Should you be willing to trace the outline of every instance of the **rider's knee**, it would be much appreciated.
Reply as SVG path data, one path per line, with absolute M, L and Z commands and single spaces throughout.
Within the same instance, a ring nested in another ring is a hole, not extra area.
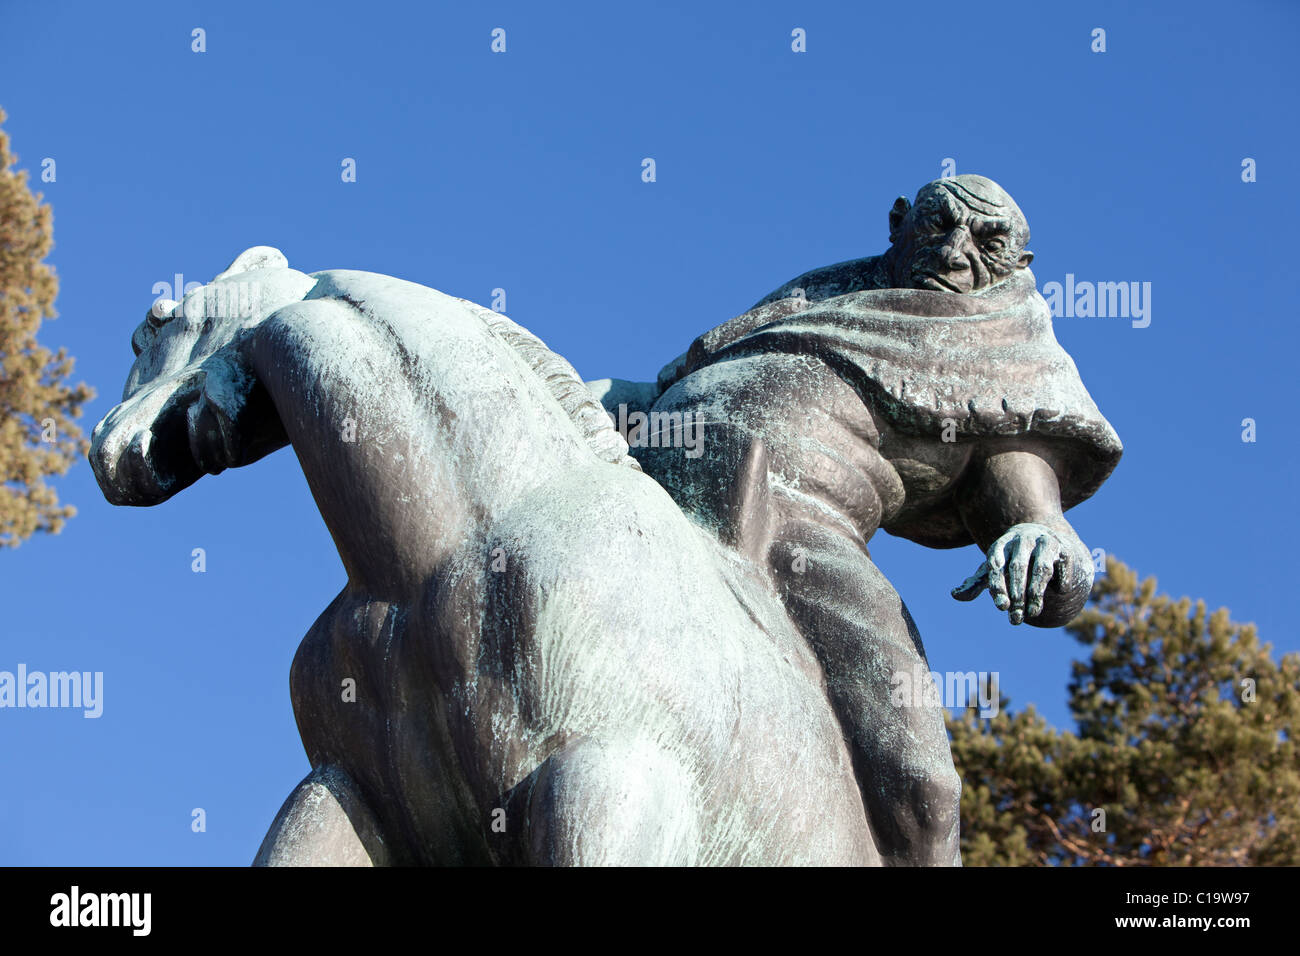
M 954 828 L 959 818 L 962 783 L 959 774 L 950 763 L 944 768 L 931 773 L 919 780 L 913 789 L 912 804 L 919 826 L 932 833 L 946 834 Z
M 906 794 L 906 820 L 902 821 L 904 833 L 904 846 L 900 847 L 901 855 L 907 863 L 928 865 L 951 862 L 956 859 L 959 834 L 961 780 L 954 767 L 950 764 L 913 778 Z

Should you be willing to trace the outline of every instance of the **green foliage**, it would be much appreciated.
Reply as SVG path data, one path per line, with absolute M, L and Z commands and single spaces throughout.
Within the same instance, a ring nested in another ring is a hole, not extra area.
M 1013 715 L 1003 706 L 992 720 L 981 719 L 975 707 L 948 721 L 955 763 L 965 782 L 961 804 L 963 861 L 968 865 L 1300 865 L 1300 771 L 1295 734 L 1300 713 L 1300 655 L 1289 654 L 1274 662 L 1269 644 L 1261 644 L 1254 625 L 1233 623 L 1226 608 L 1207 614 L 1205 602 L 1156 595 L 1156 585 L 1112 558 L 1093 588 L 1088 607 L 1065 629 L 1091 651 L 1090 660 L 1073 662 L 1068 694 L 1077 732 L 1057 732 L 1031 707 Z

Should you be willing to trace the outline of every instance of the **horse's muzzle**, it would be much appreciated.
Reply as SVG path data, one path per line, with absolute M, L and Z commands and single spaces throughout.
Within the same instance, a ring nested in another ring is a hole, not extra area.
M 88 458 L 102 492 L 110 503 L 117 505 L 148 506 L 161 503 L 195 482 L 205 472 L 192 454 L 187 420 L 189 408 L 201 397 L 202 375 L 188 375 L 148 387 L 113 408 L 93 430 Z

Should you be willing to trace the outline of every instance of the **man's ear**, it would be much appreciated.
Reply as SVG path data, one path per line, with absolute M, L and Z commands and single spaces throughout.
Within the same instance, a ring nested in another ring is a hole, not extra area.
M 1017 262 L 1017 268 L 1023 268 L 1028 267 L 1034 258 L 1034 254 L 1030 251 L 1026 250 L 1020 256 Z
M 911 208 L 911 204 L 905 196 L 899 196 L 895 201 L 889 213 L 889 237 L 891 244 L 896 241 L 904 219 Z

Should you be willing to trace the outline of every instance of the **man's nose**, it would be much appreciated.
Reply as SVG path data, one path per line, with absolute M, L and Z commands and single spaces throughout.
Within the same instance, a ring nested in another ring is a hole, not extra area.
M 957 271 L 970 269 L 969 255 L 970 251 L 970 234 L 965 226 L 959 226 L 950 231 L 939 251 L 939 255 L 943 263 L 948 269 Z

